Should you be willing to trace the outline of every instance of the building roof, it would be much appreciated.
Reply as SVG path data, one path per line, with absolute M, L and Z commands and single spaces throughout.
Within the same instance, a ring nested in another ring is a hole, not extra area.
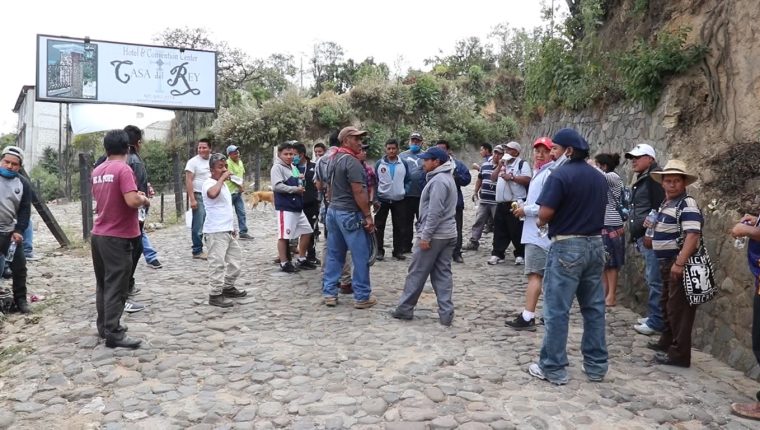
M 34 89 L 36 87 L 33 85 L 24 85 L 21 90 L 14 107 L 13 110 L 14 113 L 17 113 L 21 106 L 26 96 L 26 94 L 30 89 Z

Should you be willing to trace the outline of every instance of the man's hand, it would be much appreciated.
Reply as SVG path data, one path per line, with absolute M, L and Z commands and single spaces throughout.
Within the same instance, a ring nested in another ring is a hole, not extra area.
M 137 193 L 143 200 L 143 206 L 148 207 L 150 206 L 150 200 L 143 191 L 138 191 Z
M 380 208 L 381 206 L 380 202 L 376 201 L 372 203 L 372 205 L 376 213 Z
M 13 232 L 11 236 L 11 240 L 17 243 L 17 244 L 21 244 L 23 240 L 23 235 L 17 232 Z
M 757 222 L 758 217 L 749 214 L 745 214 L 739 222 L 740 223 L 748 224 L 751 225 L 755 225 Z
M 225 181 L 229 179 L 232 175 L 232 174 L 229 170 L 227 171 L 226 171 L 221 175 L 219 180 L 221 181 Z
M 369 233 L 374 233 L 375 231 L 375 226 L 374 221 L 371 215 L 367 215 L 364 219 L 364 229 Z
M 475 170 L 480 171 L 480 165 L 477 163 L 472 163 L 472 164 L 471 168 Z
M 189 198 L 189 202 L 191 209 L 195 210 L 198 208 L 198 204 L 196 200 L 192 194 Z
M 431 246 L 429 241 L 420 239 L 418 242 L 418 245 L 421 250 L 425 251 L 431 249 Z
M 518 218 L 522 218 L 526 216 L 525 215 L 524 207 L 520 206 L 517 207 L 517 208 L 512 211 L 513 215 Z
M 298 190 L 297 188 L 296 193 L 300 194 L 304 194 L 305 190 L 305 188 L 303 187 L 298 187 Z
M 678 285 L 680 284 L 683 277 L 684 266 L 680 265 L 676 265 L 675 261 L 671 267 L 670 273 L 672 285 Z
M 148 182 L 147 185 L 147 194 L 149 198 L 152 198 L 156 194 L 154 189 L 151 184 L 151 183 Z

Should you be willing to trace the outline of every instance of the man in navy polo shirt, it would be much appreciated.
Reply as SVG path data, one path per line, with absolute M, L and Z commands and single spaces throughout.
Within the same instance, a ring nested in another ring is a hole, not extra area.
M 568 380 L 567 371 L 568 361 L 566 349 L 570 311 L 574 297 L 577 297 L 583 318 L 584 330 L 581 347 L 583 358 L 582 368 L 591 382 L 600 382 L 608 371 L 608 356 L 605 337 L 605 298 L 601 277 L 604 266 L 604 248 L 601 235 L 603 226 L 608 186 L 604 177 L 600 172 L 585 162 L 589 155 L 589 146 L 585 139 L 574 130 L 566 128 L 559 131 L 552 139 L 554 143 L 566 148 L 565 155 L 568 161 L 549 176 L 536 203 L 540 205 L 538 225 L 549 224 L 548 233 L 552 241 L 547 260 L 544 282 L 544 310 L 545 332 L 539 362 L 531 364 L 528 370 L 531 375 L 558 385 L 565 385 Z

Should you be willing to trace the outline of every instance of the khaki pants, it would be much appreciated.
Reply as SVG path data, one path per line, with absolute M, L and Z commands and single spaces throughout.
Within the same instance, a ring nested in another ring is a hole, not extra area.
M 204 238 L 207 249 L 208 257 L 209 294 L 212 296 L 217 296 L 222 294 L 223 289 L 233 288 L 234 284 L 240 273 L 241 269 L 242 251 L 236 238 L 232 236 L 232 232 L 220 232 L 218 233 L 208 233 L 204 234 Z

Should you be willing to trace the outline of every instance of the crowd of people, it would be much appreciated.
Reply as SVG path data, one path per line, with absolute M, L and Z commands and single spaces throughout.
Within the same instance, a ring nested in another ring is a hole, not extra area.
M 570 309 L 577 298 L 583 321 L 582 351 L 584 371 L 590 381 L 601 381 L 609 369 L 604 308 L 615 306 L 619 271 L 626 261 L 626 241 L 632 242 L 643 261 L 648 294 L 647 315 L 631 328 L 642 335 L 658 336 L 648 344 L 656 363 L 685 367 L 691 365 L 691 333 L 697 309 L 682 286 L 684 267 L 700 246 L 704 218 L 696 200 L 686 190 L 698 178 L 683 161 L 671 159 L 662 168 L 651 144 L 641 143 L 624 154 L 635 175 L 629 187 L 616 172 L 621 160 L 620 154 L 600 153 L 591 158 L 590 144 L 574 129 L 562 129 L 551 137 L 541 136 L 532 143 L 532 162 L 524 157 L 523 145 L 514 141 L 481 146 L 482 161 L 473 165 L 475 214 L 467 244 L 463 244 L 463 188 L 472 182 L 471 170 L 453 155 L 448 141 L 438 140 L 427 146 L 420 132 L 410 134 L 406 151 L 397 139 L 385 141 L 384 154 L 374 165 L 367 162 L 366 132 L 350 125 L 331 136 L 329 147 L 319 142 L 310 153 L 302 142 L 290 141 L 280 144 L 271 171 L 279 268 L 283 273 L 322 269 L 322 301 L 326 307 L 337 307 L 340 295 L 353 295 L 355 309 L 368 309 L 375 305 L 369 267 L 385 258 L 385 227 L 390 213 L 392 225 L 391 257 L 402 262 L 411 256 L 403 291 L 391 317 L 410 321 L 424 286 L 429 278 L 437 298 L 439 322 L 446 327 L 454 322 L 452 263 L 464 263 L 463 250 L 479 250 L 485 230 L 493 231 L 488 265 L 504 264 L 511 245 L 513 264 L 523 266 L 527 284 L 524 309 L 504 322 L 513 330 L 534 330 L 542 322 L 545 328 L 539 359 L 527 369 L 535 377 L 560 385 L 567 383 L 567 341 Z M 141 342 L 126 335 L 127 327 L 121 324 L 122 312 L 142 306 L 127 299 L 137 293 L 133 272 L 148 246 L 153 252 L 143 255 L 150 267 L 161 268 L 142 226 L 152 197 L 146 168 L 139 154 L 142 132 L 135 126 L 106 133 L 103 143 L 105 153 L 92 172 L 92 189 L 97 211 L 91 243 L 96 283 L 97 328 L 107 347 L 139 348 Z M 185 166 L 187 191 L 191 215 L 192 259 L 208 261 L 209 306 L 230 307 L 248 292 L 235 288 L 244 255 L 238 240 L 249 239 L 243 200 L 245 171 L 237 145 L 228 146 L 224 154 L 213 152 L 210 140 L 200 139 L 196 154 Z M 4 147 L 0 164 L 0 249 L 10 268 L 15 306 L 19 312 L 28 313 L 24 246 L 33 191 L 27 179 L 19 174 L 24 157 L 22 148 Z M 757 217 L 747 215 L 732 228 L 733 237 L 748 237 L 751 268 L 757 280 L 760 273 L 760 232 Z M 753 331 L 754 351 L 760 351 L 760 299 L 756 295 Z M 326 245 L 319 260 L 315 244 L 318 234 L 324 234 Z M 543 293 L 543 319 L 537 316 L 537 306 Z

